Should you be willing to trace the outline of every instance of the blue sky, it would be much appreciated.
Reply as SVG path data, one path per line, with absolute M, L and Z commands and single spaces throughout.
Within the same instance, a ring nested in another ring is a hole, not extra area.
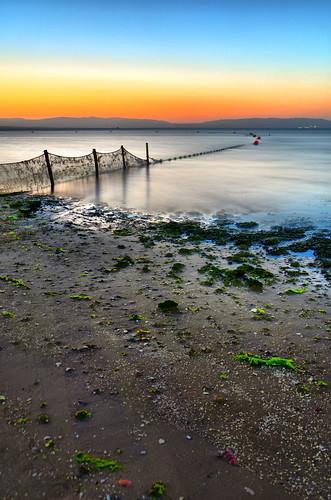
M 0 11 L 1 22 L 0 41 L 1 48 L 0 61 L 5 71 L 10 71 L 9 63 L 30 63 L 32 68 L 40 61 L 49 61 L 55 65 L 68 61 L 73 65 L 83 63 L 87 66 L 97 63 L 99 72 L 111 63 L 132 64 L 132 75 L 127 78 L 134 81 L 137 65 L 157 72 L 162 67 L 174 71 L 195 70 L 199 80 L 204 73 L 207 87 L 211 78 L 231 77 L 236 81 L 246 75 L 248 79 L 257 74 L 261 83 L 271 83 L 274 78 L 282 77 L 284 82 L 295 80 L 300 84 L 304 82 L 317 92 L 331 84 L 331 3 L 323 0 L 311 1 L 235 1 L 143 1 L 135 2 L 127 0 L 119 2 L 96 0 L 82 1 L 44 0 L 1 0 Z

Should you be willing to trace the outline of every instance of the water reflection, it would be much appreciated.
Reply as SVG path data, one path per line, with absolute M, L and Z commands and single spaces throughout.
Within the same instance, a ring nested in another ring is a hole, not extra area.
M 55 194 L 79 198 L 85 202 L 95 202 L 144 211 L 168 213 L 180 212 L 208 214 L 217 213 L 242 214 L 249 217 L 258 213 L 266 217 L 283 220 L 288 217 L 306 217 L 316 223 L 325 222 L 329 216 L 331 178 L 330 173 L 331 131 L 287 131 L 262 131 L 262 144 L 257 147 L 251 145 L 251 138 L 247 136 L 247 131 L 238 131 L 234 138 L 232 131 L 202 131 L 198 134 L 194 131 L 161 131 L 157 134 L 153 131 L 113 131 L 112 135 L 105 131 L 80 131 L 76 134 L 69 132 L 46 132 L 8 136 L 4 142 L 16 141 L 12 153 L 16 155 L 13 161 L 35 155 L 46 147 L 54 153 L 72 155 L 85 154 L 95 147 L 100 151 L 112 151 L 123 143 L 132 153 L 145 157 L 145 142 L 150 142 L 150 156 L 158 158 L 172 157 L 227 146 L 236 143 L 245 143 L 243 148 L 214 154 L 152 165 L 148 168 L 130 168 L 100 175 L 99 184 L 91 177 L 55 185 Z M 0 143 L 0 161 L 3 153 Z

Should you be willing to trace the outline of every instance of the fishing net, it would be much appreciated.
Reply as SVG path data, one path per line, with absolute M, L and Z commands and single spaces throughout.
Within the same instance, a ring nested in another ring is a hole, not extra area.
M 109 172 L 113 170 L 117 170 L 123 168 L 123 162 L 121 149 L 116 150 L 116 151 L 108 153 L 101 153 L 97 152 L 97 156 L 99 168 L 99 173 L 104 173 Z
M 83 156 L 77 157 L 70 157 L 60 156 L 55 154 L 49 153 L 49 158 L 53 174 L 55 184 L 61 182 L 91 175 L 95 174 L 95 166 L 93 154 L 88 154 Z
M 0 193 L 9 193 L 27 191 L 44 187 L 50 183 L 44 155 L 39 156 L 25 161 L 4 164 L 0 165 Z
M 50 185 L 50 181 L 45 156 L 41 155 L 37 157 L 29 160 L 13 163 L 4 164 L 0 165 L 0 193 L 8 193 L 35 190 Z M 55 185 L 61 182 L 93 175 L 95 175 L 95 162 L 93 153 L 76 157 L 67 157 L 49 153 L 49 160 L 53 174 L 54 181 Z M 135 167 L 146 166 L 147 162 L 143 159 L 136 156 L 123 148 L 117 150 L 109 153 L 103 153 L 97 152 L 96 155 L 100 174 L 120 169 L 124 167 Z
M 124 149 L 126 165 L 128 167 L 142 167 L 147 165 L 147 164 L 146 160 L 136 156 L 137 155 L 135 155 Z
M 131 153 L 124 148 L 123 149 L 123 155 L 121 148 L 113 152 L 109 153 L 97 153 L 99 168 L 100 173 L 116 170 L 123 168 L 123 156 L 124 156 L 125 167 L 135 167 L 146 166 L 147 162 L 143 159 Z

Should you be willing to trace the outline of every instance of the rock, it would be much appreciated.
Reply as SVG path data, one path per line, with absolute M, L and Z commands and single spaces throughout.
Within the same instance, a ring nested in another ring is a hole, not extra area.
M 249 495 L 254 496 L 255 494 L 254 490 L 253 490 L 250 488 L 245 486 L 244 489 Z

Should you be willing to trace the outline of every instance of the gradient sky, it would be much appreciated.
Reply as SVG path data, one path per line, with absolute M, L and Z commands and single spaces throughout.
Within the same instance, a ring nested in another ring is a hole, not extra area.
M 174 1 L 86 0 L 0 0 L 0 116 L 34 118 L 54 116 L 88 116 L 152 118 L 179 121 L 257 116 L 277 116 L 281 117 L 304 116 L 331 118 L 331 1 L 311 0 L 210 1 L 180 0 Z

